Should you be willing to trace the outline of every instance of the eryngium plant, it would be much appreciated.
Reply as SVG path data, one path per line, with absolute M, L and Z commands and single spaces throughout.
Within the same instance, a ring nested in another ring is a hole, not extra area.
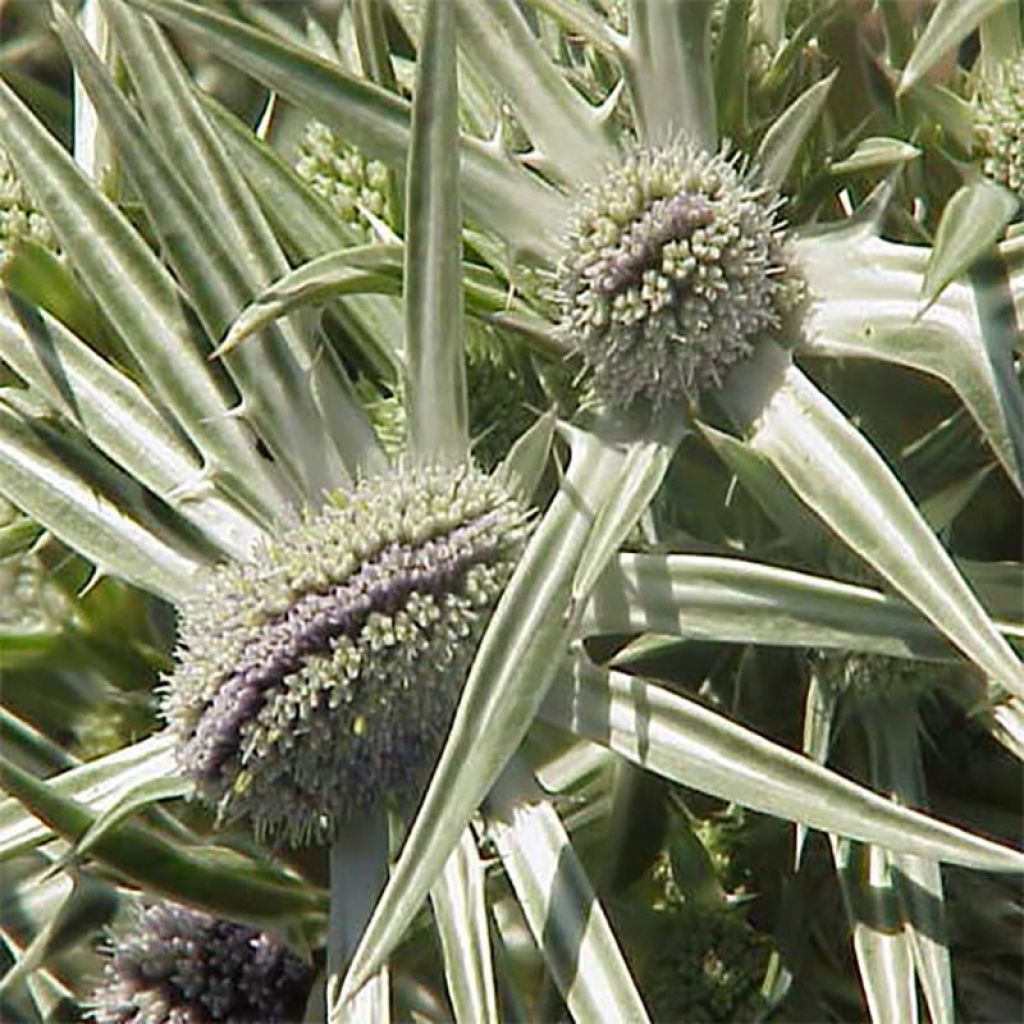
M 799 293 L 785 248 L 777 197 L 745 176 L 726 153 L 707 153 L 689 141 L 666 147 L 635 149 L 597 183 L 584 189 L 573 207 L 569 237 L 558 270 L 562 333 L 567 341 L 580 349 L 593 374 L 596 392 L 613 406 L 626 407 L 639 398 L 659 410 L 696 397 L 699 391 L 720 386 L 731 366 L 750 355 L 756 338 L 778 329 Z
M 302 1017 L 314 971 L 277 938 L 252 928 L 172 904 L 160 903 L 140 914 L 132 929 L 117 937 L 109 951 L 102 985 L 95 991 L 91 1016 L 99 1024 L 212 1024 L 216 1022 L 260 1022 L 264 1024 L 290 1024 Z
M 647 1020 L 659 1010 L 648 980 L 631 975 L 602 901 L 665 852 L 664 808 L 684 791 L 713 816 L 724 801 L 745 807 L 740 860 L 750 860 L 749 921 L 776 940 L 764 1011 L 780 1018 L 912 1020 L 923 1003 L 934 1021 L 1020 1017 L 1019 959 L 999 976 L 999 1009 L 971 948 L 1008 950 L 1008 913 L 983 916 L 979 945 L 957 937 L 959 882 L 1019 870 L 1021 712 L 1019 499 L 1024 428 L 1014 351 L 1022 315 L 1018 205 L 1005 189 L 976 181 L 975 83 L 1018 49 L 1019 23 L 996 4 L 924 6 L 686 0 L 390 0 L 385 4 L 200 5 L 181 0 L 96 0 L 82 21 L 107 25 L 90 46 L 56 4 L 53 17 L 79 83 L 73 159 L 60 110 L 0 87 L 0 143 L 57 237 L 59 259 L 19 259 L 1 303 L 0 488 L 34 531 L 49 531 L 99 569 L 146 590 L 156 626 L 147 674 L 75 664 L 61 690 L 96 705 L 80 676 L 103 674 L 153 707 L 152 668 L 168 672 L 176 609 L 195 608 L 203 582 L 289 573 L 267 553 L 332 515 L 326 496 L 385 480 L 400 446 L 413 467 L 465 464 L 472 439 L 489 428 L 502 478 L 537 522 L 466 666 L 444 746 L 394 865 L 387 841 L 404 833 L 376 807 L 353 822 L 349 806 L 263 822 L 269 849 L 231 819 L 276 771 L 292 796 L 303 739 L 276 696 L 303 686 L 293 655 L 312 634 L 306 613 L 347 576 L 299 587 L 269 614 L 257 599 L 245 629 L 205 609 L 225 634 L 180 644 L 179 678 L 205 642 L 224 657 L 193 677 L 192 722 L 224 759 L 206 794 L 221 816 L 175 802 L 190 791 L 168 730 L 81 766 L 62 729 L 64 710 L 32 670 L 5 672 L 0 857 L 12 860 L 18 908 L 46 912 L 3 919 L 3 1015 L 37 1021 L 85 997 L 87 942 L 67 961 L 49 924 L 68 900 L 67 847 L 76 843 L 77 880 L 110 880 L 326 947 L 332 1018 L 354 1011 L 491 1022 L 505 1003 L 524 1019 Z M 735 187 L 732 206 L 712 190 L 614 197 L 629 214 L 609 234 L 609 301 L 639 318 L 605 334 L 565 323 L 557 297 L 576 207 L 642 155 L 676 152 Z M 405 214 L 368 232 L 372 196 L 335 206 L 294 171 L 295 139 L 316 119 L 407 188 Z M 848 701 L 823 679 L 804 649 L 951 667 L 949 683 L 935 697 Z M 483 401 L 465 364 L 467 333 L 504 352 L 516 384 L 556 383 L 525 404 L 531 430 L 507 433 L 508 401 Z M 254 79 L 242 119 L 201 95 L 211 66 L 183 68 L 169 39 L 230 62 Z M 715 228 L 725 245 L 703 247 L 701 290 L 676 277 L 674 257 Z M 415 926 L 428 893 L 441 943 L 401 943 Z M 805 279 L 809 302 L 787 321 L 789 265 Z M 851 583 L 833 556 L 848 547 L 873 573 Z M 334 696 L 359 689 L 369 628 L 355 678 L 315 678 Z M 366 406 L 397 395 L 403 411 L 383 425 Z M 735 360 L 704 373 L 699 340 Z M 625 368 L 620 392 L 598 363 L 607 352 Z M 341 703 L 345 751 L 363 720 Z M 598 400 L 561 384 L 584 378 L 589 360 Z M 48 639 L 24 633 L 16 650 L 52 653 Z M 333 847 L 282 850 L 307 830 Z M 745 74 L 751 40 L 767 59 Z M 389 683 L 399 642 L 382 650 Z M 295 607 L 297 640 L 279 625 Z M 273 92 L 255 132 L 249 115 Z
M 293 843 L 332 838 L 341 824 L 379 804 L 388 795 L 411 798 L 438 751 L 488 614 L 513 570 L 525 534 L 524 513 L 496 481 L 467 465 L 453 470 L 416 469 L 374 478 L 352 493 L 334 493 L 327 507 L 274 541 L 264 541 L 249 561 L 212 570 L 197 595 L 183 605 L 178 668 L 169 681 L 164 710 L 176 738 L 178 765 L 222 815 L 248 815 L 260 835 L 282 833 Z
M 1005 185 L 1020 195 L 1024 195 L 1024 59 L 1019 57 L 1002 63 L 981 86 L 977 102 L 977 131 L 981 141 L 984 174 Z

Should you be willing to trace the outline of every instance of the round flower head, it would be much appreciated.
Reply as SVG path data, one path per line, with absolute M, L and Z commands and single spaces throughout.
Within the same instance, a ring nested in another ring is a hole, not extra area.
M 609 403 L 622 408 L 641 398 L 659 408 L 695 396 L 700 390 L 719 385 L 729 367 L 750 354 L 756 335 L 777 325 L 796 295 L 773 200 L 764 189 L 747 180 L 725 154 L 709 154 L 685 143 L 657 149 L 637 149 L 597 184 L 585 189 L 573 210 L 567 247 L 558 270 L 563 333 L 578 347 L 592 372 L 596 391 Z
M 341 137 L 321 122 L 309 123 L 300 146 L 295 170 L 315 191 L 329 202 L 341 218 L 369 241 L 374 240 L 373 219 L 392 225 L 393 219 L 389 196 L 387 170 L 383 164 L 369 160 L 357 149 L 346 144 Z
M 179 764 L 196 783 L 198 793 L 225 814 L 250 816 L 259 834 L 280 833 L 291 843 L 330 838 L 341 824 L 387 795 L 412 796 L 437 752 L 487 616 L 514 567 L 526 530 L 524 514 L 494 480 L 465 465 L 455 470 L 427 469 L 373 479 L 352 494 L 336 494 L 327 509 L 259 550 L 252 561 L 212 571 L 201 593 L 183 608 L 178 666 L 170 680 L 163 709 L 176 736 Z
M 1024 195 L 1024 55 L 1000 67 L 992 79 L 984 84 L 978 98 L 976 124 L 983 154 L 984 174 L 1005 185 L 1020 195 Z
M 301 1019 L 313 979 L 313 970 L 274 937 L 254 929 L 171 904 L 160 904 L 144 912 L 133 932 L 117 941 L 105 969 L 104 981 L 94 995 L 92 1015 L 99 1024 L 209 1024 L 226 1021 L 235 1024 L 287 1024 Z

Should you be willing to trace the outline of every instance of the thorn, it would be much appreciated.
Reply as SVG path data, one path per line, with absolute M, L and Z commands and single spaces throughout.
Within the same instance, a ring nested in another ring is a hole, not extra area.
M 110 574 L 101 569 L 98 565 L 94 565 L 92 572 L 89 578 L 76 595 L 76 598 L 80 600 L 86 596 Z

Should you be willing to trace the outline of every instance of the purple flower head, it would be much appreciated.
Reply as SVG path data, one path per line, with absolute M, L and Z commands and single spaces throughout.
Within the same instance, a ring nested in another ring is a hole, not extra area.
M 338 495 L 326 510 L 260 551 L 250 564 L 224 567 L 211 575 L 204 593 L 184 609 L 177 669 L 170 680 L 164 710 L 176 737 L 178 760 L 203 797 L 225 814 L 250 816 L 259 833 L 280 833 L 293 843 L 331 836 L 348 819 L 388 795 L 411 796 L 440 745 L 488 613 L 512 570 L 525 533 L 523 513 L 490 477 L 464 467 L 377 478 L 350 495 Z
M 313 969 L 268 933 L 172 904 L 157 904 L 142 914 L 134 930 L 117 940 L 105 969 L 104 981 L 94 995 L 92 1015 L 97 1024 L 213 1024 L 220 1021 L 235 1024 L 290 1024 L 301 1019 L 313 978 Z

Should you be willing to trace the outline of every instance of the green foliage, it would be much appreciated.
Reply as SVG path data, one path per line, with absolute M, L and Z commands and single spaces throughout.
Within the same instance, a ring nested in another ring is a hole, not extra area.
M 405 0 L 310 3 L 89 0 L 75 8 L 11 1 L 0 46 L 0 725 L 1 1017 L 36 1022 L 81 1016 L 95 992 L 101 926 L 125 937 L 168 899 L 204 915 L 188 952 L 144 957 L 206 992 L 206 932 L 257 925 L 325 969 L 300 1017 L 331 1021 L 552 1019 L 1020 1019 L 1020 760 L 1024 753 L 1021 497 L 1024 490 L 1019 10 L 1002 0 L 852 3 L 832 0 Z M 138 996 L 156 1020 L 176 1001 L 139 983 L 139 947 L 122 938 L 133 973 L 97 999 L 112 1021 Z M 218 967 L 217 992 L 253 988 L 238 955 Z

